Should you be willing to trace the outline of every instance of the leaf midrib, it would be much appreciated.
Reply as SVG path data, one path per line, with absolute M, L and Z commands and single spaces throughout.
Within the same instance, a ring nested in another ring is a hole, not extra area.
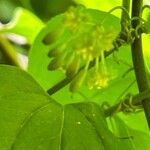
M 60 136 L 59 142 L 60 140 L 59 149 L 60 150 L 62 149 L 62 136 L 63 132 L 64 120 L 64 107 L 63 105 L 62 114 L 62 119 L 61 124 L 59 138 Z
M 18 128 L 18 130 L 14 139 L 11 145 L 10 150 L 13 150 L 15 145 L 15 143 L 17 139 L 17 138 L 20 134 L 22 130 L 25 126 L 32 118 L 32 117 L 42 109 L 46 107 L 50 104 L 52 103 L 50 101 L 46 103 L 45 104 L 38 107 L 30 112 L 28 116 L 26 117 L 25 118 L 22 122 L 20 126 L 20 128 Z

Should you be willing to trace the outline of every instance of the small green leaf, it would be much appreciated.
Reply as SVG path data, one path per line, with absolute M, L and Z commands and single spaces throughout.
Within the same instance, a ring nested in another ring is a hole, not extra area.
M 144 148 L 144 150 L 149 150 L 150 148 L 150 134 L 139 131 L 134 129 L 129 127 L 125 124 L 123 120 L 122 120 L 117 116 L 112 116 L 114 117 L 110 118 L 111 120 L 110 125 L 111 123 L 112 129 L 115 135 L 118 139 L 118 143 L 120 144 L 120 149 L 123 150 L 127 150 L 125 149 L 132 150 L 143 150 L 143 146 Z

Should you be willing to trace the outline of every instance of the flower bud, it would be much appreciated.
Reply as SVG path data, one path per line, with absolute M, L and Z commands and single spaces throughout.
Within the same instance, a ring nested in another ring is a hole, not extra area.
M 59 56 L 52 59 L 48 66 L 48 70 L 55 70 L 61 68 L 63 66 L 65 55 L 66 57 L 66 53 L 64 52 L 65 53 L 61 53 L 63 54 Z
M 48 52 L 48 56 L 51 58 L 52 57 L 57 57 L 61 55 L 62 53 L 62 49 L 60 48 L 55 48 L 57 49 L 53 49 Z
M 73 92 L 77 91 L 81 86 L 86 76 L 87 72 L 88 71 L 84 69 L 80 71 L 77 75 L 72 81 L 70 85 L 70 91 Z
M 80 57 L 79 56 L 75 56 L 71 63 L 69 64 L 66 71 L 66 75 L 70 78 L 71 78 L 78 72 L 80 65 Z

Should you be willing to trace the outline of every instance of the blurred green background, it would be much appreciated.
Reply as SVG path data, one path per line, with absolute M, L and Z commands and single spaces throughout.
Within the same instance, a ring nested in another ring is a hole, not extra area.
M 47 20 L 51 17 L 59 13 L 61 13 L 65 11 L 70 5 L 74 5 L 76 3 L 72 0 L 0 0 L 0 20 L 5 23 L 6 22 L 7 22 L 11 19 L 14 9 L 19 6 L 23 7 L 32 11 L 33 12 L 43 20 Z
M 28 55 L 28 49 L 29 51 L 31 45 L 30 40 L 25 42 L 24 38 L 30 38 L 33 42 L 33 38 L 31 39 L 30 37 L 35 37 L 40 29 L 41 29 L 41 24 L 45 23 L 52 17 L 60 13 L 63 13 L 69 6 L 74 5 L 75 5 L 75 2 L 71 0 L 20 0 L 0 0 L 0 63 L 7 64 L 16 65 L 20 67 L 25 68 L 27 67 Z M 31 11 L 27 13 L 25 11 L 21 14 L 21 9 L 20 11 L 15 9 L 19 7 L 25 8 L 25 9 Z M 36 31 L 34 30 L 33 32 L 35 22 L 39 24 Z M 4 34 L 4 28 L 2 24 L 7 26 L 7 22 L 9 26 L 8 25 L 7 29 Z M 14 33 L 18 35 L 22 35 L 24 36 L 23 38 L 15 35 L 15 36 L 11 34 L 10 33 Z M 21 24 L 18 23 L 16 18 L 19 18 L 20 22 L 24 22 L 24 25 L 20 23 Z M 33 15 L 29 13 L 31 12 L 36 16 L 30 17 Z M 24 34 L 26 31 L 29 34 Z M 16 22 L 16 26 L 15 27 L 14 22 Z M 20 18 L 18 17 L 20 14 L 21 16 Z M 42 20 L 38 20 L 39 17 Z M 10 30 L 11 27 L 13 30 Z M 9 34 L 5 34 L 8 32 Z M 24 33 L 23 32 L 24 29 Z

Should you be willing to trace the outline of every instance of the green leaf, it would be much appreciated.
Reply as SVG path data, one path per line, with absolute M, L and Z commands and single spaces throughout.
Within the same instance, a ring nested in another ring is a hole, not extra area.
M 106 120 L 104 115 L 103 110 L 100 106 L 95 103 L 91 102 L 79 103 L 73 104 L 61 105 L 49 97 L 34 80 L 32 77 L 25 72 L 15 67 L 3 65 L 0 65 L 0 123 L 0 148 L 3 150 L 11 149 L 14 150 L 50 150 L 58 150 L 62 149 L 67 150 L 105 150 L 116 150 L 119 148 L 122 150 L 135 150 L 135 146 L 137 150 L 143 150 L 143 145 L 140 145 L 140 141 L 144 146 L 144 148 L 149 149 L 149 136 L 141 132 L 131 130 L 129 135 L 126 125 L 121 121 L 115 119 L 115 125 L 117 125 L 117 130 L 119 134 L 113 134 L 108 128 Z M 130 136 L 130 134 L 135 137 L 131 143 L 131 139 L 124 139 L 120 137 Z
M 41 84 L 44 89 L 48 89 L 51 86 L 57 83 L 60 79 L 64 77 L 63 73 L 59 71 L 48 71 L 47 66 L 48 68 L 49 61 L 48 52 L 50 48 L 50 47 L 44 45 L 43 42 L 42 42 L 45 36 L 46 35 L 50 32 L 51 32 L 56 29 L 61 27 L 61 25 L 63 17 L 64 16 L 60 15 L 52 19 L 45 28 L 41 31 L 37 37 L 34 42 L 31 50 L 29 55 L 29 59 L 28 72 L 31 73 L 34 78 Z M 36 61 L 37 59 L 38 57 L 38 61 Z M 62 37 L 61 39 L 63 40 Z
M 118 116 L 123 120 L 124 120 L 124 122 L 131 128 L 135 128 L 133 129 L 138 130 L 142 132 L 149 133 L 149 129 L 145 115 L 144 111 L 140 111 L 142 112 L 134 113 L 130 113 L 128 114 L 122 113 Z
M 0 33 L 12 33 L 20 35 L 25 37 L 30 44 L 32 44 L 35 38 L 39 32 L 44 26 L 44 24 L 39 18 L 29 11 L 23 8 L 19 7 L 17 8 L 16 9 L 14 13 L 13 19 L 7 24 L 0 27 Z
M 57 103 L 46 94 L 33 79 L 33 78 L 23 71 L 13 67 L 1 65 L 0 68 L 0 117 L 0 148 L 3 150 L 11 149 L 16 150 L 44 150 L 61 150 L 59 149 L 70 150 L 99 150 L 103 149 L 103 145 L 100 138 L 92 124 L 85 116 L 82 112 L 77 109 L 72 105 L 67 105 L 63 106 Z M 95 107 L 95 105 L 92 106 Z M 103 121 L 102 124 L 103 127 Z
M 120 142 L 124 145 L 128 145 L 128 150 L 132 149 L 139 150 L 143 150 L 144 147 L 145 150 L 149 150 L 150 148 L 150 135 L 149 133 L 145 133 L 134 129 L 129 127 L 125 124 L 123 120 L 122 120 L 117 116 L 113 116 L 110 123 L 112 127 L 112 129 L 115 135 L 118 137 L 119 141 Z
M 100 107 L 94 103 L 88 102 L 90 103 L 86 102 L 88 103 L 82 103 L 74 104 L 86 117 L 93 125 L 99 136 L 99 137 L 103 137 L 101 139 L 104 146 L 107 150 L 111 150 L 115 149 L 115 144 L 117 144 L 117 139 L 108 128 L 105 116 L 104 117 L 104 113 Z

